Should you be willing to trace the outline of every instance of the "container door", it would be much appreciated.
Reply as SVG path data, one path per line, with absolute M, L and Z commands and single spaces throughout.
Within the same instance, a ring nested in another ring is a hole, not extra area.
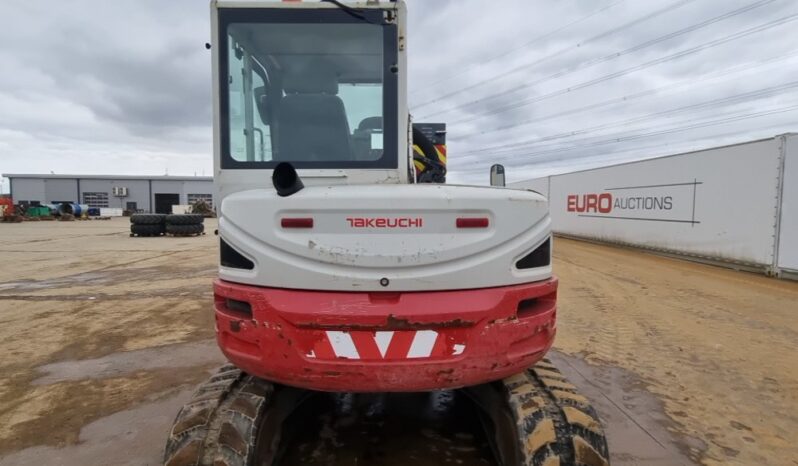
M 793 272 L 798 272 L 798 137 L 794 136 L 785 138 L 785 161 L 784 166 L 783 189 L 781 201 L 780 242 L 779 246 L 778 265 L 780 269 Z

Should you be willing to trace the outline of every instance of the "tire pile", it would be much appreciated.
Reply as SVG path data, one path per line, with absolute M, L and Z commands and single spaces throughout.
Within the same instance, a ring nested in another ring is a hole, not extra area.
M 197 214 L 173 214 L 169 215 L 161 214 L 135 214 L 130 217 L 131 229 L 130 237 L 151 237 L 167 235 L 178 236 L 196 236 L 204 234 L 204 219 L 203 215 Z

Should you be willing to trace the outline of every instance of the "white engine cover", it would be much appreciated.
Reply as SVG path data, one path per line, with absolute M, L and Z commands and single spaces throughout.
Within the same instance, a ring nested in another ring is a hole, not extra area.
M 221 238 L 256 265 L 253 270 L 220 267 L 220 278 L 234 282 L 280 288 L 345 291 L 407 291 L 467 289 L 502 286 L 544 280 L 552 275 L 551 265 L 521 271 L 514 266 L 516 262 L 546 241 L 551 236 L 547 200 L 535 192 L 498 188 L 449 185 L 337 185 L 308 187 L 289 197 L 279 197 L 273 189 L 257 189 L 238 192 L 225 197 L 221 206 L 219 229 Z M 456 228 L 457 218 L 489 218 L 488 228 Z M 282 228 L 282 218 L 313 218 L 313 228 Z

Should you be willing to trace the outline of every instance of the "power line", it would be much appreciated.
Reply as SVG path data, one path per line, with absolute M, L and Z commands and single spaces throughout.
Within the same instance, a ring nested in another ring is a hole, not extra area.
M 612 134 L 597 135 L 574 140 L 569 142 L 555 143 L 544 143 L 541 147 L 534 149 L 536 145 L 531 145 L 527 147 L 506 148 L 489 152 L 494 155 L 519 155 L 523 153 L 517 151 L 524 151 L 535 150 L 535 153 L 552 152 L 554 153 L 568 151 L 577 148 L 594 148 L 594 144 L 600 145 L 605 141 L 600 138 L 605 138 L 608 136 L 616 136 L 611 141 L 620 142 L 635 139 L 638 134 L 648 134 L 646 133 L 637 133 L 635 129 L 634 131 L 623 131 Z M 715 120 L 706 120 L 706 117 L 700 117 L 683 120 L 677 124 L 690 124 L 687 126 L 699 125 L 695 127 L 700 127 L 706 122 Z M 483 151 L 472 151 L 460 154 L 460 159 L 468 158 L 485 152 Z M 735 117 L 741 112 L 738 110 L 726 111 L 723 115 L 727 117 Z M 658 125 L 647 128 L 641 128 L 641 130 L 652 129 Z
M 473 153 L 513 148 L 518 148 L 532 146 L 545 142 L 587 134 L 611 128 L 623 126 L 655 118 L 691 111 L 707 109 L 735 103 L 744 103 L 755 99 L 777 95 L 786 91 L 798 88 L 798 81 L 792 81 L 787 83 L 721 98 L 648 114 L 621 121 L 612 122 L 572 131 L 520 141 L 513 143 L 484 147 L 478 150 L 463 153 L 463 155 Z
M 592 149 L 597 146 L 613 144 L 647 138 L 648 137 L 670 134 L 713 126 L 767 116 L 798 110 L 798 105 L 791 105 L 791 106 L 776 108 L 768 110 L 733 116 L 719 119 L 706 121 L 667 129 L 623 136 L 623 133 L 618 133 L 612 138 L 596 141 L 590 141 L 596 138 L 588 138 L 574 142 L 583 144 L 568 144 L 567 146 L 533 152 L 513 153 L 508 153 L 503 155 L 510 155 L 523 156 L 525 161 L 559 153 L 571 151 L 575 149 L 588 147 Z M 472 156 L 460 157 L 460 161 L 469 158 L 473 158 L 476 154 Z
M 482 67 L 486 64 L 538 43 L 555 35 L 570 27 L 585 21 L 606 11 L 624 2 L 626 0 L 618 0 L 608 5 L 595 10 L 590 13 L 547 33 L 536 37 L 530 41 L 490 57 L 486 58 L 481 58 L 478 63 L 472 63 L 457 73 L 441 78 L 426 84 L 424 88 L 416 89 L 410 93 L 412 95 L 443 82 L 447 82 L 469 71 L 474 68 Z
M 655 38 L 621 51 L 613 53 L 577 64 L 569 68 L 510 89 L 486 96 L 426 115 L 425 118 L 467 107 L 515 93 L 525 89 L 575 72 L 598 64 L 610 61 L 686 34 L 691 33 L 719 22 L 748 12 L 752 10 L 774 2 L 776 0 L 760 0 L 753 3 L 711 18 L 676 31 Z
M 712 146 L 731 144 L 726 138 L 734 136 L 733 141 L 750 140 L 752 136 L 748 136 L 738 130 L 714 133 L 710 136 L 689 139 L 688 143 L 659 142 L 643 145 L 639 145 L 620 150 L 611 149 L 600 152 L 591 151 L 590 155 L 574 158 L 560 157 L 546 161 L 537 162 L 531 165 L 545 164 L 550 167 L 552 162 L 563 161 L 583 161 L 584 166 L 577 169 L 582 170 L 611 165 L 615 162 L 635 162 L 657 158 L 667 155 L 682 154 L 700 150 L 707 150 L 707 144 L 699 144 L 705 141 L 713 141 Z M 619 155 L 631 152 L 638 152 L 647 151 L 652 149 L 660 149 L 654 153 L 646 156 L 627 157 L 619 157 Z M 520 165 L 510 162 L 505 165 L 510 168 L 530 167 L 528 165 Z M 471 170 L 461 170 L 460 173 L 471 171 L 476 173 L 484 171 L 484 166 Z M 552 173 L 552 176 L 572 172 L 573 170 L 564 172 Z M 798 124 L 797 121 L 789 124 Z M 763 129 L 758 129 L 755 134 Z M 770 132 L 769 136 L 774 133 Z
M 580 90 L 591 86 L 636 72 L 653 66 L 671 61 L 739 39 L 746 37 L 753 34 L 774 28 L 798 19 L 797 13 L 717 39 L 710 41 L 694 47 L 616 72 L 605 75 L 582 83 L 545 94 L 521 100 L 510 105 L 500 107 L 484 113 L 456 121 L 451 124 L 469 122 L 487 116 L 501 113 L 554 97 L 567 94 L 576 90 Z
M 559 56 L 573 48 L 579 48 L 590 43 L 612 35 L 646 21 L 660 15 L 667 13 L 696 0 L 679 0 L 674 3 L 615 28 L 611 29 L 572 46 L 566 47 L 532 62 L 518 66 L 508 71 L 504 71 L 487 79 L 481 80 L 475 83 L 437 97 L 421 104 L 414 106 L 417 109 L 436 103 L 453 96 L 495 81 L 523 70 L 539 64 L 549 59 Z
M 736 140 L 750 140 L 750 138 L 740 138 L 741 132 L 737 130 L 727 132 L 717 133 L 710 136 L 701 137 L 697 139 L 691 139 L 692 144 L 688 145 L 675 145 L 679 149 L 674 149 L 647 157 L 638 157 L 631 160 L 627 157 L 622 159 L 630 161 L 638 161 L 661 157 L 666 154 L 683 153 L 699 150 L 707 150 L 706 146 L 702 147 L 696 147 L 698 142 L 709 140 L 715 141 L 732 136 L 737 136 Z M 597 159 L 601 157 L 601 166 L 607 166 L 607 162 L 614 160 L 605 156 L 613 156 L 630 152 L 642 151 L 652 149 L 659 149 L 666 148 L 675 144 L 669 143 L 658 142 L 653 144 L 632 147 L 622 150 L 610 150 L 603 152 L 596 153 L 592 151 L 590 156 L 569 159 L 576 160 Z M 562 161 L 567 159 L 563 157 L 555 159 Z M 518 166 L 520 165 L 508 164 L 508 166 Z M 797 122 L 789 124 L 798 124 L 798 120 Z M 715 146 L 720 145 L 715 142 Z M 541 163 L 550 163 L 548 162 L 538 162 Z M 769 136 L 774 133 L 770 132 Z M 618 157 L 613 158 L 618 160 Z
M 586 112 L 586 111 L 610 107 L 660 93 L 694 85 L 705 80 L 712 80 L 722 77 L 728 79 L 736 78 L 737 73 L 745 72 L 788 59 L 793 58 L 798 55 L 798 49 L 786 54 L 770 58 L 763 61 L 753 61 L 718 70 L 713 71 L 689 78 L 670 85 L 649 89 L 619 97 L 605 100 L 592 104 L 520 121 L 483 130 L 477 133 L 472 133 L 456 139 L 459 140 L 466 140 L 486 134 L 492 134 L 529 125 L 531 124 Z
M 549 167 L 551 162 L 568 160 L 572 161 L 583 160 L 587 166 L 590 160 L 597 159 L 595 166 L 607 166 L 608 162 L 619 160 L 632 162 L 661 157 L 666 154 L 683 153 L 698 150 L 705 150 L 707 146 L 698 146 L 699 142 L 710 140 L 715 141 L 732 136 L 737 136 L 736 140 L 751 140 L 746 137 L 740 138 L 741 132 L 736 130 L 726 132 L 714 133 L 710 136 L 689 139 L 691 144 L 676 144 L 669 142 L 657 142 L 653 144 L 633 146 L 622 150 L 609 150 L 602 152 L 591 151 L 589 155 L 572 158 L 561 157 L 547 161 L 536 162 L 530 165 L 516 163 L 515 159 L 503 163 L 509 168 L 522 168 L 546 163 Z M 644 157 L 616 157 L 621 154 L 644 151 L 651 149 L 665 149 L 672 146 L 676 148 L 667 151 L 661 150 L 656 154 Z M 475 166 L 471 163 L 471 169 L 458 170 L 458 173 L 480 173 L 484 172 L 484 166 Z M 552 173 L 552 176 L 571 172 Z M 584 167 L 578 170 L 593 168 L 588 166 Z M 485 161 L 485 164 L 494 163 L 494 161 Z M 797 121 L 789 124 L 798 124 Z

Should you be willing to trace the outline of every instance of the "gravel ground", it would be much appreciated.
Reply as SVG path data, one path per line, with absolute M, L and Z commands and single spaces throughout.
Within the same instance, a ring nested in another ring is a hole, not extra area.
M 0 224 L 0 433 L 0 465 L 158 465 L 168 426 L 193 387 L 224 360 L 214 344 L 211 281 L 215 273 L 217 250 L 215 236 L 180 238 L 129 238 L 126 218 L 103 221 Z M 798 284 L 606 246 L 558 239 L 555 246 L 555 270 L 561 280 L 558 337 L 552 359 L 594 403 L 606 424 L 614 464 L 752 464 L 797 465 L 798 449 L 794 441 L 798 420 Z M 293 441 L 297 458 L 315 458 L 319 464 L 404 464 L 402 457 L 424 466 L 443 464 L 489 464 L 476 422 L 453 409 L 462 405 L 457 398 L 439 394 L 429 397 L 370 397 L 331 405 L 308 423 L 307 433 Z M 208 220 L 205 231 L 213 232 L 216 221 Z

